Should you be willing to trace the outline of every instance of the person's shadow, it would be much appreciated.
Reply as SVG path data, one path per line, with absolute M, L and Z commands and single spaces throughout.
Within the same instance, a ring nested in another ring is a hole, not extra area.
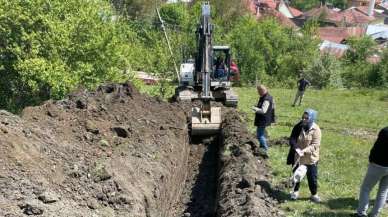
M 349 209 L 354 210 L 357 208 L 358 204 L 358 200 L 357 200 L 354 198 L 346 197 L 348 198 L 339 198 L 328 200 L 326 204 L 329 208 L 334 210 L 341 209 Z
M 334 211 L 332 212 L 330 211 L 318 213 L 310 213 L 307 211 L 303 213 L 304 216 L 315 217 L 329 217 L 327 216 L 334 217 L 348 217 L 353 213 L 345 212 L 334 212 Z
M 335 217 L 348 217 L 351 215 L 350 214 L 354 213 L 356 208 L 357 208 L 358 202 L 359 201 L 354 198 L 348 197 L 344 198 L 338 198 L 327 200 L 328 201 L 321 203 L 334 211 L 328 211 L 317 213 L 309 213 L 309 211 L 305 211 L 303 214 L 307 216 L 314 217 L 328 217 L 326 216 Z M 346 210 L 352 210 L 350 211 L 341 211 L 345 209 Z

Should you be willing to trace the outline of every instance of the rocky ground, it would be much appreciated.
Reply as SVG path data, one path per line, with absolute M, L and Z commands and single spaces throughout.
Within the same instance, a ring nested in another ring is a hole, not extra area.
M 176 103 L 167 103 L 162 100 L 140 94 L 130 83 L 105 85 L 92 92 L 81 90 L 60 101 L 49 101 L 40 106 L 26 108 L 20 117 L 4 111 L 0 111 L 0 216 L 12 217 L 33 215 L 38 216 L 79 217 L 126 216 L 136 217 L 207 216 L 281 216 L 271 192 L 269 172 L 265 162 L 257 153 L 257 144 L 248 132 L 236 110 L 223 108 L 224 126 L 223 136 L 208 141 L 192 142 L 188 139 L 187 119 L 189 106 Z

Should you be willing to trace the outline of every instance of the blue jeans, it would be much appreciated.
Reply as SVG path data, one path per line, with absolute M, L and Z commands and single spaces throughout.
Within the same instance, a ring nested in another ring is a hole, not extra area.
M 261 149 L 262 147 L 266 152 L 268 149 L 268 147 L 265 136 L 265 127 L 257 127 L 257 138 L 259 141 Z
M 217 69 L 215 74 L 215 78 L 221 78 L 225 76 L 225 70 L 223 69 Z

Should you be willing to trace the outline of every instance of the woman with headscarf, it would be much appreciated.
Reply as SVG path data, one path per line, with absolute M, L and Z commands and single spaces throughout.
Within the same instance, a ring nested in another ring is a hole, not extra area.
M 319 156 L 321 137 L 321 131 L 319 127 L 315 122 L 317 117 L 317 112 L 312 109 L 306 109 L 303 114 L 301 124 L 301 129 L 296 141 L 295 150 L 295 158 L 297 162 L 298 166 L 303 165 L 307 168 L 307 175 L 308 183 L 311 194 L 310 200 L 317 203 L 321 201 L 317 193 L 318 187 L 318 166 Z M 298 199 L 299 195 L 300 182 L 294 184 L 293 192 L 291 194 L 291 199 L 294 200 Z
M 385 202 L 387 198 L 388 186 L 388 159 L 387 155 L 388 151 L 388 127 L 385 127 L 379 132 L 378 137 L 372 148 L 370 152 L 369 159 L 369 164 L 368 169 L 360 189 L 359 202 L 358 206 L 357 211 L 353 216 L 362 217 L 366 217 L 369 204 L 369 196 L 370 192 L 378 182 L 379 184 L 379 188 L 376 197 L 375 203 L 373 208 L 370 214 L 371 217 L 377 217 L 384 206 Z

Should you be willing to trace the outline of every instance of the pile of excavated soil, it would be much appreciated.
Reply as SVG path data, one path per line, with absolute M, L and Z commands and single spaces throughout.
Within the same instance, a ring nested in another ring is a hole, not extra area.
M 67 100 L 53 102 L 49 101 L 41 106 L 26 108 L 20 117 L 1 110 L 0 119 L 0 215 L 9 217 L 31 215 L 68 217 L 109 216 L 129 216 L 133 217 L 170 216 L 170 208 L 180 193 L 185 178 L 187 157 L 189 149 L 186 125 L 186 115 L 179 106 L 141 95 L 130 84 L 116 85 L 100 86 L 95 92 L 80 91 L 70 96 Z
M 244 216 L 267 217 L 272 217 L 283 216 L 283 214 L 278 208 L 278 201 L 273 197 L 275 195 L 270 183 L 269 169 L 264 158 L 259 153 L 257 140 L 248 131 L 247 126 L 244 124 L 243 119 L 236 111 L 229 109 L 223 113 L 224 119 L 223 125 L 224 139 L 222 148 L 220 151 L 220 167 L 218 204 L 217 211 L 217 217 L 240 217 Z
M 189 216 L 194 217 L 281 216 L 276 201 L 271 196 L 268 168 L 264 159 L 257 155 L 257 143 L 247 129 L 236 110 L 223 108 L 223 136 L 216 139 L 194 144 L 189 144 L 187 121 L 190 106 L 186 104 L 170 103 L 138 93 L 130 83 L 105 85 L 92 92 L 81 90 L 60 101 L 48 101 L 40 106 L 26 108 L 20 117 L 4 111 L 0 111 L 0 216 L 11 217 L 25 216 L 92 217 L 111 217 L 120 216 L 143 217 L 160 217 Z

